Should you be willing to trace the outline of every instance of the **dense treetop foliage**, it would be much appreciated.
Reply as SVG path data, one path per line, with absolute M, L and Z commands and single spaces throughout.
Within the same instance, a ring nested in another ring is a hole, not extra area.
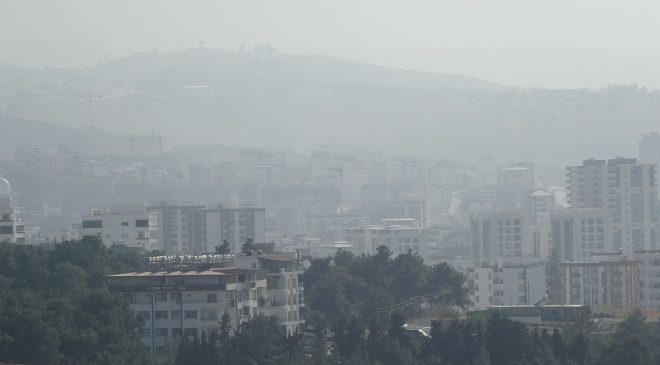
M 571 365 L 658 364 L 660 358 L 660 323 L 648 322 L 641 312 L 634 312 L 606 333 L 591 320 L 586 317 L 557 329 L 531 327 L 494 315 L 481 319 L 459 319 L 434 321 L 429 337 L 404 329 L 406 311 L 377 314 L 376 309 L 403 302 L 410 297 L 431 293 L 441 293 L 431 299 L 435 304 L 461 306 L 467 303 L 466 291 L 455 289 L 463 286 L 463 277 L 445 265 L 426 266 L 417 255 L 409 253 L 393 257 L 387 249 L 381 247 L 376 255 L 361 257 L 342 252 L 332 259 L 315 259 L 304 276 L 307 309 L 304 333 L 288 337 L 275 318 L 260 315 L 234 329 L 226 315 L 220 321 L 220 332 L 193 337 L 184 337 L 172 343 L 171 353 L 163 361 L 172 365 L 195 364 L 348 364 L 385 365 L 414 364 Z M 135 333 L 139 324 L 122 298 L 104 290 L 104 275 L 141 269 L 145 257 L 135 254 L 116 254 L 102 245 L 98 239 L 86 239 L 49 246 L 31 246 L 0 244 L 0 361 L 29 364 L 147 364 L 151 362 Z
M 149 364 L 149 359 L 135 332 L 139 324 L 123 299 L 106 291 L 104 287 L 104 276 L 111 273 L 133 270 L 143 263 L 143 259 L 137 254 L 116 255 L 96 238 L 85 238 L 80 241 L 72 241 L 49 246 L 36 246 L 0 244 L 0 361 L 30 364 Z
M 355 256 L 348 252 L 342 250 L 332 259 L 314 259 L 304 275 L 305 297 L 307 306 L 332 326 L 337 320 L 352 318 L 370 321 L 378 309 L 400 303 L 412 297 L 433 293 L 440 293 L 433 301 L 438 304 L 464 306 L 468 302 L 467 293 L 463 288 L 464 276 L 444 264 L 431 267 L 424 264 L 420 256 L 410 251 L 394 258 L 387 247 L 381 246 L 374 256 Z

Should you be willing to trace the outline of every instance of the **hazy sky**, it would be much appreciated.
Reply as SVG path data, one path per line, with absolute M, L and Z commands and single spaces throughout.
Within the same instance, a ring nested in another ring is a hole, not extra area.
M 649 0 L 545 0 L 285 0 L 42 0 L 0 0 L 0 61 L 31 66 L 77 66 L 94 64 L 102 59 L 123 56 L 155 48 L 162 52 L 197 46 L 202 40 L 207 48 L 237 49 L 243 41 L 249 47 L 256 44 L 270 44 L 285 53 L 310 53 L 331 55 L 394 67 L 473 75 L 506 84 L 520 86 L 571 87 L 595 87 L 609 83 L 637 83 L 660 89 L 660 41 L 657 36 L 660 32 L 660 2 Z

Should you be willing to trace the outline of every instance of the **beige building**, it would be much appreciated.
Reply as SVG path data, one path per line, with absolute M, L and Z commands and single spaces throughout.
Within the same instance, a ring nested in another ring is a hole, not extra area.
M 549 283 L 550 286 L 557 285 L 556 292 L 558 296 L 556 304 L 569 304 L 588 305 L 595 311 L 610 309 L 629 310 L 640 307 L 640 266 L 638 261 L 623 260 L 623 261 L 580 262 L 562 263 L 558 265 L 558 277 L 556 283 Z
M 276 253 L 246 256 L 236 256 L 235 261 L 236 267 L 253 269 L 266 270 L 266 296 L 260 304 L 260 311 L 269 316 L 275 316 L 290 336 L 298 331 L 299 327 L 304 321 L 301 317 L 301 310 L 304 306 L 304 286 L 300 280 L 304 270 L 302 257 L 296 253 Z
M 144 320 L 144 324 L 137 332 L 148 352 L 157 360 L 161 360 L 167 353 L 169 346 L 182 336 L 200 336 L 204 331 L 208 336 L 211 332 L 219 330 L 221 318 L 225 313 L 229 315 L 234 331 L 243 322 L 260 313 L 259 303 L 261 298 L 266 298 L 266 271 L 247 269 L 225 268 L 197 271 L 177 271 L 133 272 L 107 276 L 108 291 L 121 293 L 137 316 Z
M 640 300 L 641 306 L 645 309 L 660 311 L 660 250 L 651 250 L 647 251 L 636 251 L 634 254 L 635 259 L 640 263 Z

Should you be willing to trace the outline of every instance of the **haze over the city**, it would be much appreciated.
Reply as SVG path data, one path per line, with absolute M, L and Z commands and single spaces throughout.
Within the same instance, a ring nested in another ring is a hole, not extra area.
M 660 88 L 660 74 L 656 66 L 660 61 L 660 45 L 655 38 L 660 32 L 660 24 L 657 20 L 660 4 L 651 0 L 618 1 L 614 0 L 554 1 L 505 0 L 501 1 L 418 0 L 412 1 L 347 0 L 329 1 L 284 0 L 278 1 L 248 0 L 139 1 L 121 0 L 108 2 L 79 0 L 45 1 L 1 0 L 0 5 L 0 62 L 32 67 L 71 67 L 90 66 L 102 61 L 157 49 L 164 52 L 196 47 L 202 42 L 206 47 L 230 50 L 249 49 L 256 44 L 268 44 L 283 53 L 327 55 L 397 68 L 469 75 L 511 86 L 559 88 L 597 88 L 610 84 L 637 84 L 652 88 Z
M 659 1 L 408 0 L 0 0 L 0 365 L 211 365 L 234 364 L 297 365 L 660 365 L 660 76 Z

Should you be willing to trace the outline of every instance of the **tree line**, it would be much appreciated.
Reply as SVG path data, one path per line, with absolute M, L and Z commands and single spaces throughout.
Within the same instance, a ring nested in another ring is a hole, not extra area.
M 583 365 L 600 364 L 659 364 L 660 357 L 660 323 L 647 321 L 642 312 L 635 312 L 606 332 L 587 317 L 559 329 L 535 328 L 493 314 L 484 319 L 456 318 L 433 322 L 429 336 L 405 328 L 406 316 L 419 315 L 412 308 L 396 307 L 399 311 L 382 312 L 377 309 L 405 302 L 408 298 L 435 292 L 441 294 L 432 298 L 430 306 L 462 307 L 469 303 L 467 292 L 462 289 L 465 277 L 445 265 L 427 266 L 418 255 L 410 252 L 396 256 L 382 246 L 373 256 L 355 256 L 343 251 L 332 258 L 312 260 L 303 277 L 306 307 L 304 315 L 305 323 L 300 333 L 288 337 L 275 318 L 261 315 L 239 325 L 230 323 L 227 316 L 221 317 L 219 332 L 203 333 L 198 337 L 183 337 L 174 343 L 165 362 L 176 365 L 191 364 L 362 364 L 370 365 L 419 364 L 519 364 Z M 149 364 L 151 361 L 135 331 L 141 324 L 120 295 L 107 292 L 104 287 L 106 274 L 144 269 L 145 255 L 133 253 L 118 254 L 107 248 L 97 238 L 84 239 L 45 246 L 0 244 L 0 362 L 31 364 Z

